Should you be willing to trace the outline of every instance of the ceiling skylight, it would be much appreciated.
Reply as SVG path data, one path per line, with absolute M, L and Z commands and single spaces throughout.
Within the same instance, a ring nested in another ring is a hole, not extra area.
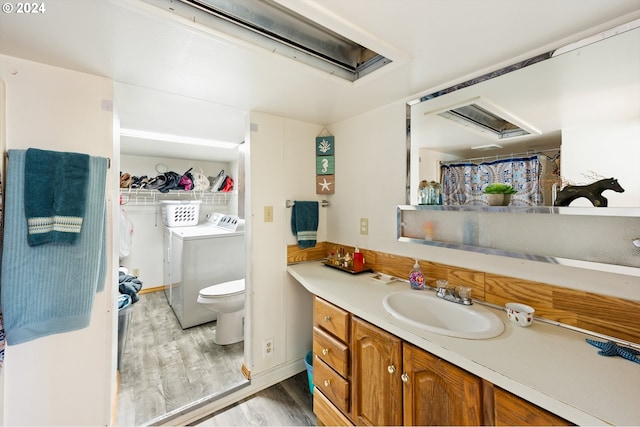
M 464 127 L 469 130 L 497 140 L 501 140 L 533 134 L 539 134 L 539 131 L 519 121 L 511 115 L 501 110 L 497 107 L 479 98 L 463 104 L 449 108 L 443 111 L 426 113 L 424 114 L 436 114 L 451 121 L 456 124 Z
M 214 18 L 206 23 L 216 29 L 243 40 L 320 69 L 353 82 L 393 61 L 278 4 L 272 0 L 180 0 L 181 2 L 194 7 Z

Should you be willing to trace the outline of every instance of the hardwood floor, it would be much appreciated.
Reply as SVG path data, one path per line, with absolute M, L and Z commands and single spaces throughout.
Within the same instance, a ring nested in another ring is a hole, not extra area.
M 131 306 L 131 314 L 123 356 L 120 362 L 120 381 L 116 421 L 116 426 L 131 426 L 145 424 L 154 419 L 210 395 L 222 392 L 247 382 L 240 370 L 244 357 L 244 343 L 222 346 L 214 344 L 212 338 L 217 323 L 213 322 L 183 330 L 167 302 L 163 291 L 140 294 L 140 300 Z
M 309 392 L 307 373 L 303 372 L 253 395 L 192 425 L 216 427 L 221 426 L 247 426 L 251 425 L 264 426 L 316 426 L 316 419 L 312 409 L 312 396 Z

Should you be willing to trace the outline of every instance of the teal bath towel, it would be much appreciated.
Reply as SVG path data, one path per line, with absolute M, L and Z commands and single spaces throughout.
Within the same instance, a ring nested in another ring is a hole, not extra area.
M 306 248 L 315 247 L 317 238 L 317 231 L 319 220 L 318 201 L 295 201 L 292 208 L 291 227 L 293 233 L 297 238 L 299 248 Z
M 27 224 L 25 212 L 25 172 L 26 150 L 9 150 L 6 180 L 4 246 L 0 279 L 2 309 L 7 345 L 15 345 L 53 334 L 81 329 L 89 325 L 95 293 L 103 290 L 106 271 L 106 182 L 107 158 L 90 157 L 83 228 L 75 245 L 55 244 L 30 246 L 27 241 Z
M 88 177 L 89 173 L 89 158 L 88 154 L 51 151 L 30 148 L 26 152 L 25 168 L 24 205 L 27 222 L 27 237 L 29 245 L 34 246 L 49 243 L 75 244 L 80 234 L 85 210 Z

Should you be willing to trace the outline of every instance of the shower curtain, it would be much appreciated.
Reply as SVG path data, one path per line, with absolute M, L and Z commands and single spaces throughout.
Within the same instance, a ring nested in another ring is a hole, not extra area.
M 542 178 L 546 172 L 557 174 L 555 169 L 548 166 L 550 159 L 543 155 L 513 158 L 477 163 L 465 161 L 441 165 L 441 176 L 443 205 L 488 205 L 483 196 L 483 188 L 490 183 L 498 182 L 509 184 L 517 190 L 517 194 L 513 194 L 511 198 L 511 206 L 537 206 L 544 205 L 546 198 L 550 206 L 549 195 L 545 194 L 552 184 L 551 180 Z

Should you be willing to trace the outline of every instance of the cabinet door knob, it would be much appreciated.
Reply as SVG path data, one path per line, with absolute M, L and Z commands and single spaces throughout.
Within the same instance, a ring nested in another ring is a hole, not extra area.
M 389 374 L 393 374 L 396 370 L 395 366 L 393 365 L 389 365 L 387 369 L 388 369 Z
M 331 383 L 329 379 L 325 380 L 324 383 L 325 387 L 329 387 Z
M 329 350 L 328 348 L 324 348 L 323 350 L 322 348 L 322 354 L 326 356 L 327 354 L 328 356 Z
M 324 319 L 325 322 L 329 322 L 331 320 L 330 316 L 325 316 Z
M 406 372 L 401 375 L 401 380 L 405 383 L 407 383 L 409 380 L 409 376 Z

